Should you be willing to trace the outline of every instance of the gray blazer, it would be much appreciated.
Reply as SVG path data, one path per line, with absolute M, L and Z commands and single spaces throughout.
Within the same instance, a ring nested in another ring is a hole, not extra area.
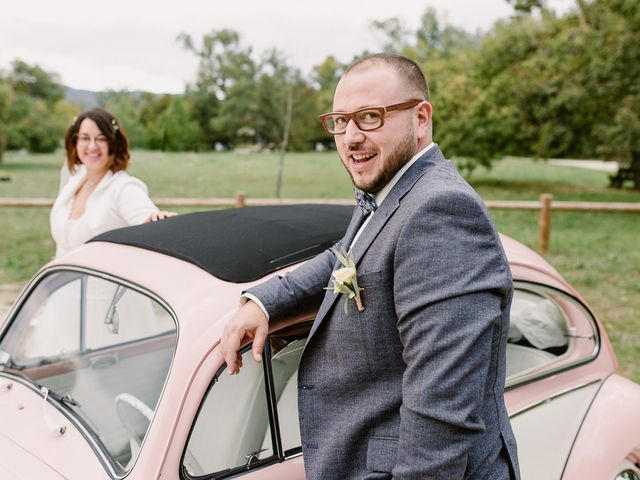
M 404 173 L 367 225 L 353 248 L 365 310 L 359 313 L 354 303 L 345 315 L 342 296 L 327 291 L 311 331 L 301 361 L 298 378 L 299 415 L 306 472 L 309 480 L 382 479 L 519 479 L 515 441 L 504 404 L 505 354 L 512 289 L 510 270 L 497 233 L 480 198 L 435 145 Z M 284 277 L 275 277 L 249 291 L 262 301 L 272 320 L 296 313 L 303 299 L 329 286 L 332 269 L 339 266 L 333 253 L 328 250 Z M 357 208 L 341 245 L 348 247 L 364 218 Z

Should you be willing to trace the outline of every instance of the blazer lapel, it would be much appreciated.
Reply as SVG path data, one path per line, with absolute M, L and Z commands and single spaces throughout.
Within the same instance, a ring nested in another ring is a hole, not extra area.
M 437 145 L 435 145 L 414 163 L 403 175 L 396 183 L 375 213 L 371 220 L 361 234 L 354 246 L 353 253 L 354 263 L 358 264 L 370 246 L 374 239 L 378 236 L 385 225 L 398 208 L 400 206 L 401 200 L 412 188 L 417 181 L 421 177 L 436 163 L 444 158 Z
M 358 207 L 356 207 L 350 223 L 344 236 L 341 242 L 342 247 L 347 250 L 356 234 L 364 222 L 366 217 Z M 321 320 L 333 304 L 338 296 L 329 291 L 327 291 L 319 308 L 317 315 L 309 335 L 309 339 L 316 330 Z M 340 266 L 338 260 L 334 265 L 334 270 Z
M 60 191 L 59 199 L 55 201 L 61 205 L 65 205 L 70 204 L 76 192 L 79 188 L 81 184 L 84 180 L 86 176 L 86 171 L 83 169 L 70 176 L 65 184 Z
M 343 238 L 341 242 L 342 247 L 347 250 L 357 232 L 365 221 L 366 217 L 360 208 L 356 207 L 353 214 L 351 221 Z
M 445 160 L 439 148 L 435 145 L 411 166 L 396 183 L 368 223 L 353 247 L 352 253 L 356 266 L 381 230 L 398 208 L 402 199 L 411 189 L 421 176 L 425 174 L 433 164 Z M 341 295 L 337 295 L 328 290 L 319 309 L 308 338 L 313 335 L 333 305 Z M 366 218 L 357 207 L 342 244 L 348 246 Z M 339 266 L 339 262 L 335 263 L 334 270 Z

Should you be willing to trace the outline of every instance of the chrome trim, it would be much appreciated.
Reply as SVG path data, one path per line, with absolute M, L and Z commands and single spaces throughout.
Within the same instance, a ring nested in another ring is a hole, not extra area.
M 83 267 L 62 264 L 44 268 L 25 286 L 23 293 L 8 314 L 4 323 L 0 329 L 0 343 L 15 318 L 15 314 L 20 311 L 25 302 L 44 277 L 60 272 L 74 272 L 86 274 L 112 282 L 123 285 L 148 297 L 160 304 L 171 316 L 176 327 L 176 342 L 174 351 L 164 384 L 158 398 L 158 406 L 164 395 L 173 366 L 180 336 L 180 325 L 175 312 L 166 301 L 156 294 L 142 286 L 131 282 L 115 275 Z M 146 442 L 148 435 L 144 437 L 137 455 L 129 469 L 120 473 L 116 470 L 114 461 L 110 454 L 100 443 L 96 442 L 97 435 L 85 426 L 83 420 L 79 420 L 75 415 L 71 415 L 67 409 L 60 406 L 56 400 L 49 397 L 49 399 L 56 409 L 66 417 L 81 433 L 92 449 L 98 456 L 108 474 L 114 479 L 120 480 L 126 477 L 133 469 Z M 31 383 L 24 379 L 0 371 L 1 375 L 17 379 L 41 395 L 40 391 Z M 154 421 L 157 411 L 157 406 L 154 410 L 154 414 L 149 423 L 148 433 Z
M 285 461 L 299 457 L 303 455 L 303 453 L 301 450 L 300 452 L 294 453 L 290 455 L 285 455 L 284 458 Z
M 550 402 L 568 394 L 587 387 L 600 383 L 604 381 L 603 379 L 597 379 L 584 384 L 583 384 L 563 390 L 534 404 L 525 407 L 513 413 L 509 414 L 509 418 L 512 419 L 516 417 L 540 406 L 544 404 L 550 403 Z

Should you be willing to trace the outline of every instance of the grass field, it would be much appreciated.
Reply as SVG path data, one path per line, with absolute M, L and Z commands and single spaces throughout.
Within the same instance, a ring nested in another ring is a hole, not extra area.
M 553 212 L 550 252 L 545 256 L 569 282 L 581 292 L 603 322 L 615 349 L 623 373 L 640 383 L 640 214 L 599 212 Z M 153 197 L 232 197 L 236 191 L 244 191 L 248 198 L 274 197 L 278 162 L 278 154 L 239 155 L 230 153 L 178 154 L 138 151 L 133 154 L 131 173 L 146 182 Z M 474 172 L 470 182 L 484 199 L 537 200 L 542 192 L 551 192 L 556 200 L 640 202 L 640 193 L 627 190 L 621 191 L 608 188 L 607 173 L 533 162 L 509 160 L 496 163 L 493 169 Z M 48 210 L 41 208 L 0 208 L 0 283 L 23 283 L 54 254 L 54 246 L 49 234 Z M 351 183 L 334 153 L 288 154 L 285 165 L 282 193 L 285 198 L 349 198 L 352 194 Z M 58 187 L 58 177 L 62 155 L 24 155 L 8 153 L 0 171 L 12 178 L 10 182 L 0 182 L 0 197 L 54 197 Z M 500 231 L 535 249 L 537 236 L 537 212 L 492 210 L 492 215 Z

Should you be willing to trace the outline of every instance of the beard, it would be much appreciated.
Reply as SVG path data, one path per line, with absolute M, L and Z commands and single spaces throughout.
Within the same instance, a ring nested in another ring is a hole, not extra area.
M 383 162 L 382 169 L 378 175 L 366 183 L 357 183 L 348 168 L 345 166 L 355 187 L 365 192 L 374 194 L 380 191 L 409 160 L 413 157 L 416 152 L 417 146 L 413 126 L 411 126 L 396 147 Z M 356 152 L 357 148 L 351 151 L 351 153 Z

